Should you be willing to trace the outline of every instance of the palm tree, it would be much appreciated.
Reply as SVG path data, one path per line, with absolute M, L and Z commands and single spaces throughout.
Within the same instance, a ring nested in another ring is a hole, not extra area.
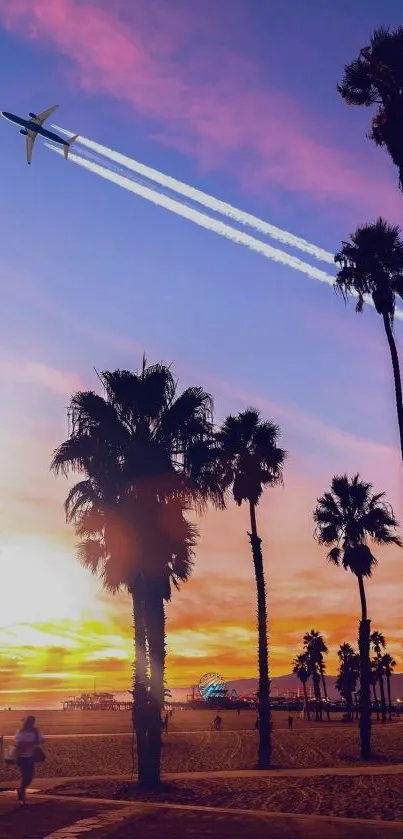
M 370 622 L 368 618 L 364 579 L 370 577 L 377 562 L 368 545 L 369 540 L 378 545 L 386 545 L 395 544 L 402 548 L 402 541 L 395 532 L 398 525 L 391 506 L 386 503 L 384 493 L 374 494 L 372 485 L 361 480 L 358 473 L 350 479 L 345 475 L 333 477 L 330 492 L 326 492 L 318 501 L 314 512 L 315 536 L 318 542 L 331 548 L 327 558 L 336 565 L 350 571 L 357 577 L 361 604 L 361 618 L 359 628 L 360 682 L 360 718 L 359 722 L 362 759 L 369 759 L 371 755 L 371 699 Z
M 377 311 L 382 317 L 389 348 L 393 372 L 397 415 L 402 459 L 403 459 L 403 411 L 402 388 L 399 362 L 393 330 L 396 296 L 403 297 L 403 235 L 399 227 L 388 224 L 384 219 L 380 218 L 374 223 L 359 227 L 350 237 L 350 242 L 343 242 L 341 251 L 335 255 L 335 262 L 341 266 L 335 282 L 335 288 L 347 299 L 349 295 L 356 295 L 358 299 L 356 310 L 361 313 L 366 296 L 370 296 Z
M 383 669 L 386 677 L 387 683 L 388 705 L 388 710 L 389 720 L 392 721 L 392 710 L 391 687 L 391 678 L 393 674 L 396 662 L 390 654 L 385 653 L 382 658 Z
M 278 447 L 279 428 L 272 421 L 262 421 L 259 411 L 251 408 L 235 416 L 228 416 L 217 436 L 220 454 L 221 476 L 222 485 L 228 489 L 231 487 L 234 500 L 239 507 L 245 500 L 249 505 L 251 530 L 248 534 L 252 551 L 257 594 L 259 690 L 259 742 L 258 765 L 261 770 L 270 766 L 271 754 L 271 725 L 266 593 L 261 543 L 257 530 L 256 507 L 261 497 L 265 486 L 275 486 L 282 483 L 282 471 L 286 456 L 285 451 Z
M 309 670 L 312 677 L 316 704 L 316 719 L 322 719 L 322 700 L 320 683 L 322 683 L 324 697 L 326 704 L 326 711 L 328 720 L 330 719 L 329 706 L 329 702 L 325 679 L 325 668 L 324 655 L 329 651 L 321 634 L 313 629 L 304 635 L 303 642 L 308 659 Z
M 294 659 L 292 672 L 297 676 L 303 687 L 304 699 L 304 707 L 307 720 L 310 721 L 310 716 L 309 703 L 307 691 L 307 683 L 310 675 L 309 668 L 309 660 L 306 652 L 302 652 Z
M 374 663 L 374 669 L 377 680 L 379 683 L 381 699 L 381 705 L 382 723 L 386 723 L 387 715 L 384 681 L 383 677 L 384 675 L 382 659 L 386 646 L 385 636 L 380 631 L 373 631 L 370 636 L 370 642 L 373 648 L 375 654 Z
M 349 643 L 344 643 L 340 645 L 338 652 L 339 662 L 339 670 L 336 682 L 336 688 L 339 692 L 346 702 L 348 721 L 353 721 L 354 705 L 353 696 L 357 689 L 357 685 L 359 677 L 359 657 L 353 648 Z
M 195 509 L 202 510 L 209 499 L 222 506 L 222 495 L 215 480 L 211 450 L 212 434 L 212 399 L 200 388 L 189 388 L 179 395 L 172 372 L 163 364 L 147 367 L 144 358 L 141 372 L 116 371 L 102 373 L 99 377 L 104 387 L 104 397 L 92 392 L 79 392 L 72 398 L 70 407 L 71 429 L 69 438 L 53 453 L 52 468 L 56 473 L 82 472 L 85 476 L 69 492 L 65 505 L 67 519 L 74 523 L 79 540 L 78 557 L 84 564 L 100 576 L 107 589 L 115 591 L 124 585 L 132 596 L 135 635 L 134 722 L 137 738 L 139 780 L 149 785 L 158 785 L 160 777 L 160 719 L 163 700 L 165 652 L 165 625 L 164 602 L 170 598 L 170 584 L 186 580 L 190 573 L 197 530 L 187 521 L 186 512 Z
M 345 67 L 343 82 L 336 87 L 343 98 L 350 105 L 369 107 L 375 105 L 379 106 L 372 121 L 372 129 L 368 136 L 379 146 L 386 148 L 399 173 L 399 187 L 403 189 L 403 98 L 402 94 L 403 84 L 403 27 L 399 26 L 395 31 L 383 27 L 374 31 L 369 44 L 360 50 L 358 57 Z

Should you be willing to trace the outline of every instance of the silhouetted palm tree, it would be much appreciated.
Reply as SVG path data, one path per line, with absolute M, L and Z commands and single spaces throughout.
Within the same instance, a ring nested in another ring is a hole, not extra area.
M 303 642 L 307 656 L 309 670 L 312 677 L 317 710 L 316 717 L 322 719 L 322 699 L 320 685 L 322 681 L 323 694 L 326 704 L 326 710 L 328 721 L 330 718 L 329 707 L 329 703 L 325 679 L 325 667 L 324 654 L 327 654 L 328 649 L 321 634 L 313 629 L 304 635 Z
M 256 507 L 262 495 L 265 486 L 275 486 L 282 483 L 282 472 L 286 455 L 285 451 L 278 447 L 279 428 L 272 422 L 262 420 L 258 411 L 253 409 L 249 409 L 236 416 L 228 416 L 217 436 L 220 452 L 222 485 L 231 489 L 235 502 L 240 506 L 244 500 L 249 504 L 251 531 L 248 535 L 250 540 L 255 574 L 257 594 L 258 644 L 259 687 L 259 746 L 258 765 L 262 770 L 270 766 L 271 754 L 271 725 L 269 669 L 268 652 L 266 591 L 260 538 L 257 531 L 256 514 Z
M 351 234 L 349 242 L 343 242 L 341 251 L 335 255 L 335 262 L 341 266 L 334 287 L 341 292 L 345 299 L 352 294 L 358 296 L 356 311 L 362 311 L 366 294 L 372 298 L 376 310 L 382 317 L 389 348 L 393 371 L 397 414 L 402 458 L 403 460 L 403 412 L 402 389 L 399 362 L 393 331 L 396 296 L 403 297 L 403 236 L 399 227 L 388 224 L 384 219 L 380 218 L 375 223 L 364 225 Z
M 86 477 L 70 490 L 65 505 L 67 519 L 75 524 L 79 539 L 78 556 L 85 565 L 100 575 L 106 587 L 113 591 L 124 585 L 132 595 L 135 631 L 134 720 L 137 737 L 139 780 L 150 785 L 158 784 L 160 777 L 160 718 L 163 701 L 165 650 L 164 601 L 170 598 L 170 581 L 176 583 L 189 577 L 197 531 L 186 519 L 186 511 L 193 508 L 202 509 L 209 498 L 222 505 L 222 496 L 216 484 L 210 454 L 212 435 L 212 399 L 200 388 L 189 388 L 178 396 L 177 384 L 168 368 L 163 364 L 147 367 L 144 359 L 141 372 L 118 371 L 102 373 L 99 378 L 104 387 L 104 397 L 92 392 L 80 392 L 73 397 L 70 405 L 71 430 L 69 438 L 53 453 L 52 468 L 55 472 L 81 472 Z
M 373 631 L 370 636 L 370 642 L 373 648 L 375 654 L 374 661 L 374 670 L 380 687 L 381 705 L 382 722 L 386 724 L 387 714 L 385 690 L 383 675 L 384 676 L 382 660 L 384 652 L 386 648 L 386 643 L 384 635 L 378 631 Z
M 309 703 L 307 689 L 307 683 L 310 675 L 309 668 L 309 661 L 307 653 L 303 652 L 296 656 L 293 663 L 292 671 L 301 683 L 303 687 L 305 712 L 307 720 L 310 720 L 310 716 Z
M 387 683 L 388 705 L 388 710 L 389 720 L 392 721 L 392 709 L 391 686 L 391 678 L 393 674 L 396 662 L 390 654 L 385 653 L 382 658 L 383 669 L 386 677 Z
M 399 175 L 399 187 L 403 189 L 403 27 L 399 26 L 395 31 L 383 27 L 374 31 L 369 44 L 360 50 L 358 57 L 345 67 L 343 81 L 337 87 L 344 100 L 350 105 L 367 106 L 378 105 L 377 111 L 372 121 L 372 129 L 368 136 L 379 146 L 386 148 L 393 162 L 397 166 Z
M 353 648 L 349 643 L 344 643 L 340 645 L 338 652 L 339 662 L 339 670 L 335 685 L 341 696 L 345 699 L 346 703 L 347 713 L 349 722 L 353 720 L 354 708 L 353 696 L 357 689 L 357 685 L 359 678 L 359 657 Z
M 357 577 L 361 604 L 361 617 L 359 629 L 360 677 L 360 725 L 361 757 L 368 760 L 371 755 L 371 700 L 370 621 L 368 617 L 364 583 L 364 579 L 371 576 L 377 561 L 368 544 L 369 540 L 379 545 L 395 544 L 402 548 L 402 542 L 395 532 L 398 525 L 391 506 L 386 503 L 384 493 L 374 494 L 372 484 L 361 481 L 358 474 L 349 479 L 346 475 L 336 476 L 332 479 L 331 490 L 318 499 L 317 506 L 314 512 L 315 536 L 320 545 L 332 546 L 327 558 L 336 565 L 350 571 Z

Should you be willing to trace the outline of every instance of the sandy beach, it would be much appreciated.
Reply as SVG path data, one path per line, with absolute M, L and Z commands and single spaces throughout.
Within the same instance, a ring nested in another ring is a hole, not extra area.
M 89 796 L 95 798 L 129 797 L 135 800 L 296 813 L 403 820 L 402 774 L 382 774 L 382 766 L 403 764 L 403 725 L 395 721 L 384 726 L 374 723 L 373 740 L 375 758 L 365 775 L 342 775 L 343 771 L 364 765 L 360 762 L 357 724 L 347 725 L 335 719 L 317 724 L 295 719 L 295 730 L 288 731 L 285 714 L 274 714 L 273 753 L 273 770 L 283 770 L 277 777 L 222 777 L 198 778 L 196 773 L 204 772 L 253 770 L 256 766 L 257 734 L 253 729 L 255 713 L 223 712 L 224 731 L 211 731 L 211 712 L 175 712 L 168 734 L 163 736 L 162 769 L 164 774 L 183 773 L 186 777 L 170 779 L 159 793 L 122 792 L 122 785 L 135 776 L 137 766 L 129 712 L 37 712 L 37 719 L 46 736 L 46 763 L 37 767 L 37 778 L 76 778 L 76 781 L 56 783 L 52 792 L 70 796 Z M 0 715 L 3 732 L 7 739 L 20 722 L 21 714 L 5 712 Z M 4 786 L 15 782 L 17 772 L 1 763 L 0 780 Z M 287 770 L 309 770 L 315 768 L 324 770 L 321 775 L 301 777 L 287 775 Z M 332 768 L 339 773 L 330 775 L 325 772 Z
M 38 777 L 82 777 L 90 775 L 124 775 L 128 777 L 137 769 L 129 712 L 42 712 L 37 714 L 37 721 L 47 738 L 46 747 L 47 762 L 38 766 Z M 211 730 L 212 713 L 186 711 L 174 713 L 168 732 L 163 738 L 162 768 L 164 773 L 189 773 L 201 771 L 255 769 L 257 745 L 257 734 L 253 729 L 255 714 L 247 712 L 238 716 L 236 712 L 223 712 L 224 730 L 219 733 Z M 273 766 L 279 768 L 296 768 L 327 767 L 360 765 L 357 724 L 346 725 L 335 720 L 318 724 L 296 720 L 294 730 L 287 731 L 285 714 L 274 714 L 273 751 Z M 393 722 L 386 725 L 374 725 L 373 736 L 374 751 L 378 759 L 386 763 L 403 763 L 403 724 Z M 0 718 L 3 734 L 9 737 L 18 726 L 22 715 L 15 718 L 13 712 L 4 712 Z M 15 770 L 1 763 L 0 780 L 4 781 L 15 776 Z
M 20 726 L 22 718 L 31 713 L 35 716 L 39 727 L 48 735 L 111 734 L 132 733 L 131 711 L 125 711 L 36 710 L 12 711 L 0 711 L 0 734 L 8 736 L 13 735 L 16 729 Z M 175 711 L 169 722 L 169 732 L 209 731 L 216 712 L 208 710 L 186 710 Z M 253 730 L 257 712 L 247 710 L 240 713 L 231 710 L 221 712 L 224 730 Z M 274 711 L 272 716 L 274 728 L 287 728 L 288 711 Z M 324 723 L 317 723 L 313 720 L 309 723 L 300 719 L 298 714 L 293 714 L 295 730 L 310 729 L 323 726 Z M 340 725 L 341 714 L 334 713 L 330 725 Z
M 55 788 L 54 793 L 72 796 L 86 796 L 109 799 L 115 797 L 137 801 L 182 804 L 186 805 L 258 810 L 269 812 L 324 815 L 349 818 L 379 819 L 403 821 L 402 775 L 380 775 L 348 776 L 324 774 L 318 777 L 294 777 L 290 776 L 263 778 L 234 778 L 194 779 L 190 777 L 176 781 L 169 780 L 164 788 L 157 793 L 147 792 L 122 793 L 119 784 L 113 781 L 97 781 L 59 786 Z

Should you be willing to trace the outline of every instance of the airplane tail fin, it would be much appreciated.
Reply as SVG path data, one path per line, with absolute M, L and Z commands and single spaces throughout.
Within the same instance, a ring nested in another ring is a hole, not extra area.
M 68 158 L 68 156 L 71 145 L 76 141 L 79 136 L 79 134 L 75 135 L 65 142 L 64 147 L 64 154 L 66 161 Z

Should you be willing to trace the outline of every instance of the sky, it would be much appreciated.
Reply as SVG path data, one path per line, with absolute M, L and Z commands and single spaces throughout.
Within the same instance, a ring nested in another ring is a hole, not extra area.
M 75 538 L 62 513 L 68 482 L 49 473 L 52 451 L 68 434 L 66 408 L 75 390 L 98 387 L 96 370 L 139 367 L 144 351 L 149 362 L 171 362 L 181 387 L 200 384 L 215 397 L 216 422 L 251 405 L 279 424 L 288 455 L 283 488 L 267 490 L 257 512 L 267 576 L 272 675 L 288 673 L 304 632 L 313 627 L 323 632 L 330 649 L 328 670 L 335 673 L 337 644 L 356 638 L 359 604 L 355 578 L 327 564 L 324 550 L 313 541 L 312 509 L 336 472 L 358 473 L 386 492 L 399 518 L 403 498 L 392 380 L 386 341 L 379 318 L 369 307 L 359 316 L 326 285 L 207 231 L 56 156 L 37 139 L 32 168 L 26 165 L 24 142 L 16 127 L 0 121 L 2 253 L 0 331 L 0 707 L 53 704 L 87 689 L 126 691 L 131 679 L 132 617 L 127 595 L 110 596 L 75 560 Z M 397 0 L 359 2 L 242 0 L 203 1 L 169 0 L 0 0 L 1 108 L 24 116 L 58 103 L 57 123 L 219 198 L 334 253 L 357 226 L 381 215 L 398 223 L 403 199 L 397 188 L 397 177 L 385 154 L 365 139 L 371 112 L 347 108 L 335 90 L 343 71 L 376 26 L 402 23 Z M 246 510 L 230 505 L 225 513 L 210 511 L 201 519 L 194 575 L 168 605 L 168 683 L 174 687 L 195 684 L 204 673 L 217 670 L 226 680 L 256 675 L 255 595 Z M 379 551 L 379 565 L 367 589 L 372 626 L 382 630 L 402 671 L 403 638 L 399 548 Z M 402 327 L 396 322 L 396 340 L 401 351 Z M 334 267 L 310 262 L 334 273 Z

